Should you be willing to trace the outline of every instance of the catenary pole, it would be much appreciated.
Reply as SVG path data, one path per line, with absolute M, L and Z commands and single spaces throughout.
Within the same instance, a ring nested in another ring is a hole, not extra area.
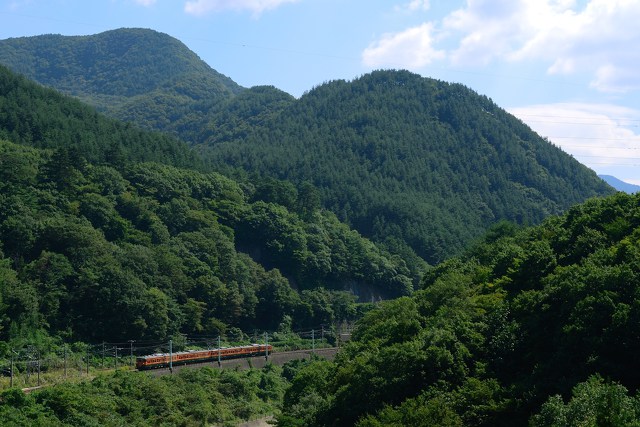
M 134 366 L 133 349 L 133 342 L 134 344 L 135 340 L 129 340 L 130 346 L 130 352 L 131 364 L 132 368 Z
M 11 350 L 11 358 L 10 377 L 10 387 L 13 387 L 14 373 L 14 359 L 13 350 Z
M 172 358 L 172 341 L 170 338 L 169 343 L 169 355 L 170 353 L 169 360 L 169 365 L 170 373 L 174 372 L 173 371 Z

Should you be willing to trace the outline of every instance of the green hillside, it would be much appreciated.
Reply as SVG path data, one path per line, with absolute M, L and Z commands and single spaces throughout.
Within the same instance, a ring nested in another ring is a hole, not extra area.
M 353 337 L 334 363 L 318 362 L 299 372 L 285 395 L 281 426 L 312 425 L 404 426 L 408 425 L 485 426 L 635 426 L 640 416 L 640 374 L 636 368 L 640 340 L 640 196 L 619 194 L 603 199 L 594 199 L 574 207 L 561 217 L 552 217 L 536 228 L 518 229 L 506 223 L 494 228 L 483 241 L 462 255 L 439 265 L 426 276 L 421 289 L 412 296 L 383 303 L 360 321 Z
M 373 299 L 410 294 L 422 272 L 411 270 L 399 256 L 390 254 L 338 221 L 334 215 L 320 208 L 312 186 L 301 187 L 300 193 L 290 184 L 272 180 L 242 185 L 217 173 L 197 171 L 198 157 L 183 143 L 161 134 L 148 133 L 105 117 L 73 99 L 19 77 L 2 67 L 0 74 L 0 341 L 33 340 L 39 334 L 72 340 L 164 339 L 175 334 L 217 334 L 235 326 L 247 330 L 329 325 L 355 316 L 355 298 L 349 289 Z M 278 199 L 279 189 L 287 189 L 286 198 Z
M 161 378 L 120 372 L 77 385 L 64 384 L 26 396 L 14 389 L 1 393 L 0 418 L 6 425 L 49 425 L 56 422 L 118 425 L 124 423 L 154 424 L 158 419 L 185 420 L 195 425 L 221 419 L 220 410 L 228 419 L 277 410 L 277 426 L 356 426 L 360 427 L 405 426 L 635 426 L 640 416 L 640 376 L 636 371 L 640 323 L 640 196 L 619 194 L 572 207 L 564 216 L 549 218 L 538 227 L 522 229 L 506 222 L 495 226 L 482 240 L 463 255 L 436 266 L 427 275 L 415 295 L 381 303 L 359 320 L 351 339 L 333 362 L 320 360 L 296 361 L 280 372 L 272 367 L 243 374 L 206 368 Z M 6 267 L 12 261 L 2 260 L 3 304 L 14 310 L 2 314 L 14 320 L 16 303 L 27 304 L 33 296 Z M 70 271 L 62 256 L 48 254 L 48 258 L 25 268 L 19 276 L 61 278 L 60 272 Z M 138 262 L 140 247 L 128 253 L 130 266 Z M 151 399 L 139 396 L 141 387 L 154 395 Z M 57 291 L 48 281 L 47 291 Z M 30 157 L 27 149 L 20 158 Z
M 253 96 L 228 100 L 229 109 L 214 117 L 205 136 L 204 157 L 220 168 L 227 166 L 239 167 L 250 173 L 298 182 L 308 181 L 320 189 L 324 206 L 365 235 L 393 246 L 407 245 L 427 261 L 436 263 L 461 250 L 493 223 L 504 219 L 524 224 L 534 224 L 592 196 L 610 194 L 614 191 L 591 171 L 541 137 L 486 98 L 461 85 L 427 79 L 405 71 L 377 71 L 350 82 L 336 81 L 321 85 L 289 105 L 270 102 L 266 119 L 248 128 L 242 114 L 251 109 L 237 104 L 253 102 Z M 227 124 L 238 122 L 236 134 L 230 133 Z M 235 119 L 229 117 L 231 107 L 240 114 Z
M 35 43 L 13 59 L 40 71 L 56 85 L 67 85 L 68 92 L 147 126 L 169 130 L 198 143 L 195 147 L 166 133 L 150 132 L 105 116 L 83 103 L 23 78 L 0 66 L 0 360 L 13 364 L 13 348 L 27 347 L 44 355 L 74 341 L 165 341 L 180 334 L 207 336 L 253 330 L 285 332 L 359 319 L 351 339 L 333 362 L 312 359 L 245 374 L 206 369 L 164 378 L 118 373 L 76 385 L 65 384 L 27 396 L 14 389 L 0 395 L 0 424 L 190 424 L 228 423 L 275 411 L 278 426 L 492 426 L 637 425 L 640 414 L 640 372 L 636 369 L 640 340 L 640 195 L 617 194 L 593 173 L 487 99 L 462 86 L 424 78 L 405 71 L 377 71 L 354 80 L 324 83 L 298 99 L 270 86 L 240 90 L 231 83 L 208 98 L 209 83 L 190 73 L 197 61 L 169 77 L 149 70 L 148 80 L 129 78 L 111 49 L 121 45 L 136 53 L 139 40 L 163 40 L 193 59 L 178 41 L 148 30 L 119 30 L 92 37 L 11 39 L 2 46 Z M 77 42 L 89 40 L 86 60 L 96 63 L 91 85 L 82 80 L 92 68 L 81 64 Z M 96 38 L 115 36 L 104 57 L 91 50 Z M 50 39 L 49 62 L 33 48 Z M 52 54 L 66 44 L 75 65 L 66 66 L 66 54 Z M 375 304 L 357 304 L 355 293 L 363 300 L 395 299 Z M 98 70 L 112 66 L 121 83 Z M 156 60 L 139 58 L 143 71 Z M 88 86 L 104 91 L 89 97 Z
M 135 122 L 147 128 L 172 132 L 186 139 L 194 123 L 200 123 L 204 114 L 218 102 L 241 92 L 242 88 L 228 78 L 212 69 L 182 43 L 166 34 L 144 29 L 120 29 L 89 36 L 74 36 L 48 35 L 0 40 L 0 63 L 34 80 L 80 99 L 117 118 Z
M 209 166 L 248 182 L 265 177 L 288 180 L 298 187 L 307 183 L 319 188 L 321 204 L 362 234 L 400 254 L 415 271 L 423 258 L 432 265 L 458 253 L 496 221 L 505 219 L 522 224 L 534 224 L 592 196 L 610 194 L 615 191 L 579 162 L 531 131 L 528 127 L 484 97 L 461 85 L 427 79 L 405 71 L 377 71 L 351 81 L 334 81 L 319 86 L 297 99 L 273 87 L 260 87 L 244 90 L 211 69 L 179 41 L 151 30 L 122 29 L 91 36 L 77 37 L 43 36 L 0 41 L 0 61 L 40 82 L 79 97 L 114 116 L 149 128 L 171 132 L 196 146 Z
M 134 126 L 107 118 L 97 113 L 95 109 L 51 89 L 47 89 L 11 72 L 5 66 L 0 66 L 0 139 L 44 149 L 62 148 L 75 151 L 87 160 L 94 162 L 110 162 L 120 168 L 125 162 L 148 161 L 157 161 L 178 166 L 203 167 L 200 158 L 184 143 L 164 134 L 142 131 Z

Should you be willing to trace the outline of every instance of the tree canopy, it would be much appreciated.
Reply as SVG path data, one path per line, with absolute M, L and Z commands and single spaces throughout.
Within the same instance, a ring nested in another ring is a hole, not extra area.
M 637 425 L 640 378 L 635 368 L 638 351 L 640 269 L 639 258 L 640 196 L 619 194 L 602 199 L 593 199 L 572 208 L 563 216 L 550 218 L 537 227 L 519 229 L 502 223 L 462 256 L 447 260 L 426 273 L 421 290 L 411 296 L 383 303 L 366 314 L 335 363 L 301 371 L 286 394 L 282 425 L 295 425 L 296 420 L 310 420 L 309 425 L 525 425 L 529 419 L 532 425 Z M 292 394 L 314 369 L 323 369 L 323 379 L 300 396 Z M 306 396 L 315 396 L 315 402 L 309 411 L 300 410 Z
M 610 194 L 614 191 L 587 168 L 487 99 L 464 86 L 425 78 L 406 71 L 375 71 L 350 81 L 331 81 L 318 86 L 297 99 L 273 87 L 262 86 L 245 90 L 210 68 L 179 41 L 154 31 L 138 29 L 121 29 L 90 36 L 74 37 L 50 36 L 10 39 L 0 42 L 0 61 L 31 78 L 75 96 L 116 117 L 147 128 L 169 132 L 196 146 L 209 166 L 242 179 L 252 175 L 289 181 L 297 186 L 307 183 L 317 188 L 320 204 L 361 234 L 402 255 L 408 264 L 418 264 L 420 257 L 433 265 L 461 251 L 495 222 L 505 219 L 521 224 L 534 224 L 592 196 Z
M 88 36 L 44 35 L 40 36 L 13 38 L 0 41 L 0 63 L 29 78 L 78 98 L 119 119 L 129 121 L 146 128 L 171 132 L 187 140 L 197 132 L 197 128 L 204 126 L 206 112 L 219 102 L 244 90 L 229 78 L 215 71 L 177 39 L 153 30 L 136 28 L 123 28 Z
M 522 224 L 537 224 L 551 214 L 559 214 L 571 206 L 592 196 L 610 194 L 614 191 L 591 171 L 541 137 L 486 98 L 463 86 L 424 78 L 406 71 L 376 71 L 349 82 L 335 81 L 318 86 L 290 104 L 279 102 L 276 95 L 267 103 L 263 93 L 258 98 L 249 92 L 226 102 L 228 107 L 215 115 L 201 139 L 206 146 L 202 148 L 205 158 L 223 171 L 233 165 L 253 174 L 287 180 L 294 183 L 309 182 L 318 188 L 322 204 L 362 234 L 391 247 L 403 246 L 407 259 L 412 251 L 433 265 L 459 252 L 497 221 L 507 220 Z M 265 118 L 254 123 L 243 116 L 258 99 L 265 105 L 254 117 Z
M 197 171 L 204 167 L 196 154 L 180 141 L 108 119 L 84 105 L 0 68 L 0 84 L 4 88 L 0 97 L 0 247 L 0 339 L 8 340 L 39 331 L 68 339 L 91 341 L 120 339 L 162 339 L 177 333 L 219 333 L 230 327 L 274 330 L 287 322 L 291 328 L 335 323 L 353 317 L 355 297 L 345 297 L 346 290 L 359 295 L 362 301 L 411 294 L 425 267 L 424 262 L 407 265 L 402 258 L 366 239 L 320 207 L 315 187 L 306 182 L 298 186 L 275 180 L 237 182 L 218 173 Z

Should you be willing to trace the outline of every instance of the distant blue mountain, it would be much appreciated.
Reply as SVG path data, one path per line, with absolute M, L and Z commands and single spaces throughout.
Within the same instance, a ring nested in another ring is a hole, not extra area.
M 628 183 L 621 180 L 613 176 L 607 175 L 599 175 L 599 177 L 617 190 L 622 191 L 629 194 L 634 193 L 640 191 L 640 186 Z

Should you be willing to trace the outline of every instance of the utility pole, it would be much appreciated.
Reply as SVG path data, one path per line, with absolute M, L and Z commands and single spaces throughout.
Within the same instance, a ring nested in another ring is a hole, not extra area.
M 41 366 L 40 355 L 40 351 L 38 351 L 37 356 L 37 386 L 40 386 L 40 378 Z
M 87 377 L 89 374 L 89 347 L 87 347 L 86 352 L 86 369 Z
M 170 338 L 169 343 L 169 355 L 170 353 L 169 362 L 169 367 L 170 373 L 173 373 L 172 356 L 172 341 Z
M 115 370 L 117 370 L 118 351 L 118 349 L 117 344 L 114 346 L 115 350 L 114 367 Z
M 14 371 L 14 353 L 15 353 L 12 348 L 11 351 L 11 358 L 10 377 L 10 387 L 13 387 Z
M 268 360 L 268 332 L 265 332 L 265 360 L 269 361 Z
M 102 369 L 104 369 L 105 365 L 105 343 L 103 340 L 102 345 Z
M 29 345 L 27 349 L 27 352 L 28 362 L 26 362 L 27 381 L 25 381 L 25 385 L 30 384 L 30 378 L 31 374 L 33 374 L 35 369 L 35 365 L 34 360 L 36 356 L 36 351 L 37 351 L 33 345 Z
M 67 377 L 67 347 L 65 343 L 64 345 L 64 374 L 65 380 Z
M 218 344 L 217 342 L 218 348 L 218 366 L 220 369 L 221 365 L 221 338 L 219 334 L 218 339 Z
M 133 349 L 133 342 L 134 344 L 135 340 L 129 340 L 130 346 L 130 350 L 131 364 L 132 368 L 134 366 Z
M 315 353 L 315 331 L 313 328 L 311 332 L 312 342 L 312 353 Z

